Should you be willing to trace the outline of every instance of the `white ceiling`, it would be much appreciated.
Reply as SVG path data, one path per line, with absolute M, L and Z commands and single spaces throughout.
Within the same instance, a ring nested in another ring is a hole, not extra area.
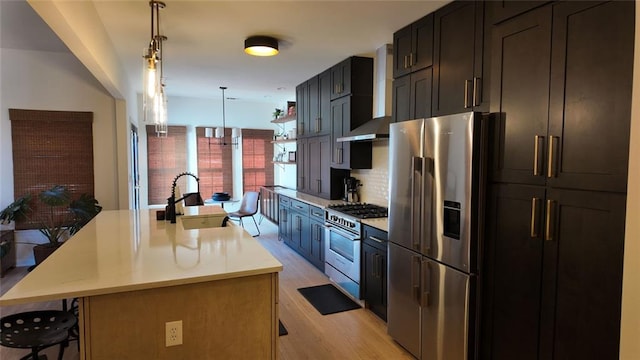
M 352 55 L 373 55 L 379 47 L 393 42 L 393 32 L 440 7 L 449 1 L 265 1 L 219 1 L 165 0 L 167 7 L 161 10 L 161 33 L 169 38 L 164 45 L 164 71 L 169 96 L 217 98 L 221 96 L 219 86 L 228 86 L 226 96 L 251 101 L 265 101 L 284 104 L 288 100 L 294 100 L 296 85 Z M 142 53 L 150 38 L 150 8 L 147 0 L 93 0 L 94 5 L 133 87 L 141 91 Z M 269 35 L 279 39 L 280 52 L 277 56 L 264 58 L 248 56 L 243 51 L 244 38 L 253 35 Z M 2 6 L 3 33 L 6 26 L 6 6 Z M 15 26 L 25 26 L 11 15 Z M 3 46 L 11 41 L 3 35 Z

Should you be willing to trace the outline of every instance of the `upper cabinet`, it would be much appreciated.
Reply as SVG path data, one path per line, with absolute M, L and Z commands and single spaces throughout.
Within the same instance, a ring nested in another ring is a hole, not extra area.
M 631 92 L 633 67 L 634 2 L 587 2 L 559 2 L 504 22 L 494 29 L 493 47 L 492 112 L 500 114 L 496 123 L 493 166 L 493 181 L 525 183 L 587 190 L 625 192 L 628 166 Z
M 396 78 L 427 67 L 431 66 L 433 62 L 433 14 L 430 14 L 394 33 L 394 58 L 393 77 Z
M 306 136 L 305 130 L 305 126 L 308 126 L 308 119 L 309 115 L 308 110 L 308 81 L 303 82 L 305 83 L 299 84 L 296 88 L 296 96 L 297 118 L 296 127 L 297 137 L 302 137 Z
M 484 48 L 486 35 L 484 19 L 484 2 L 478 1 L 455 1 L 435 12 L 434 23 L 434 48 L 433 71 L 432 111 L 434 116 L 458 113 L 468 111 L 487 111 L 489 96 L 487 75 L 489 66 L 488 53 Z
M 352 95 L 331 101 L 332 115 L 331 148 L 331 167 L 338 169 L 370 169 L 372 165 L 372 142 L 367 141 L 349 142 L 337 142 L 336 139 L 345 135 L 352 130 L 366 122 L 372 119 L 372 97 Z
M 432 68 L 429 67 L 398 78 L 394 80 L 392 89 L 393 103 L 392 116 L 394 122 L 399 122 L 414 119 L 431 117 L 431 101 L 432 79 Z
M 487 3 L 487 12 L 485 17 L 490 24 L 495 24 L 521 14 L 534 8 L 542 6 L 550 1 L 532 0 L 523 0 L 521 1 L 491 1 Z
M 347 95 L 368 95 L 372 96 L 373 88 L 373 58 L 358 57 L 354 56 L 346 59 L 330 68 L 331 80 L 331 101 Z

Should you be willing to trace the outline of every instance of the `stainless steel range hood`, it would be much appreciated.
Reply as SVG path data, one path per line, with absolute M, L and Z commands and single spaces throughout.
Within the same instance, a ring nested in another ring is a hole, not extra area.
M 353 130 L 344 136 L 336 139 L 337 142 L 360 141 L 370 141 L 389 138 L 389 125 L 391 122 L 391 116 L 385 116 L 381 117 L 376 117 Z

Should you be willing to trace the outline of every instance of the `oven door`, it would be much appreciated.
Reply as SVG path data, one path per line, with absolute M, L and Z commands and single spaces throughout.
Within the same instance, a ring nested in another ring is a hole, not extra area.
M 326 263 L 330 265 L 355 282 L 360 284 L 360 238 L 359 236 L 340 229 L 334 226 L 327 225 L 327 235 L 325 258 Z

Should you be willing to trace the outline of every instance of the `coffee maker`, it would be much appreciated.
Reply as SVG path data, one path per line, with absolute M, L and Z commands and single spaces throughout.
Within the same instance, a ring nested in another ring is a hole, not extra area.
M 343 200 L 347 202 L 359 202 L 359 198 L 358 189 L 361 185 L 360 180 L 353 177 L 345 177 L 344 180 L 344 196 Z

